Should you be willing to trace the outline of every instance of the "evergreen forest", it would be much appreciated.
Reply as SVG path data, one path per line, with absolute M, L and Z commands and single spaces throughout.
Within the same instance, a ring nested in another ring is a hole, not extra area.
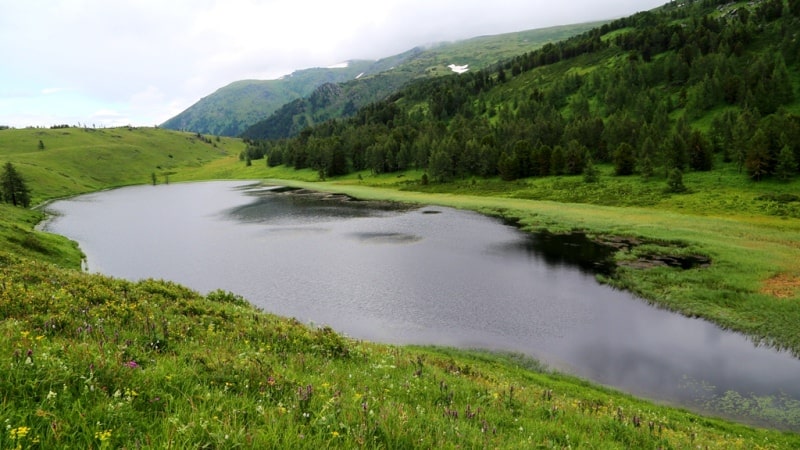
M 688 171 L 710 171 L 727 164 L 754 181 L 773 178 L 789 181 L 800 173 L 800 105 L 797 94 L 800 81 L 800 0 L 766 0 L 751 2 L 700 0 L 669 3 L 660 8 L 617 20 L 557 43 L 552 43 L 478 71 L 420 80 L 384 99 L 360 109 L 351 116 L 304 129 L 290 139 L 250 140 L 239 158 L 248 162 L 264 159 L 269 167 L 284 165 L 298 169 L 313 168 L 321 179 L 367 170 L 377 175 L 414 169 L 424 171 L 423 183 L 475 177 L 498 177 L 509 181 L 522 178 L 583 174 L 587 183 L 596 179 L 595 164 L 613 165 L 614 175 L 665 178 L 670 191 L 682 190 L 681 176 Z

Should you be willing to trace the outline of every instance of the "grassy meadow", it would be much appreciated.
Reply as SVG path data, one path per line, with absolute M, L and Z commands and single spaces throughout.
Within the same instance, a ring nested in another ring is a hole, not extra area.
M 34 203 L 50 199 L 125 185 L 151 183 L 154 175 L 158 183 L 168 182 L 175 172 L 185 168 L 198 167 L 231 154 L 236 154 L 244 148 L 241 140 L 201 136 L 194 134 L 147 128 L 128 127 L 100 129 L 75 127 L 52 129 L 9 129 L 0 131 L 0 158 L 4 162 L 11 162 L 25 178 L 32 189 Z
M 258 310 L 234 294 L 218 291 L 204 296 L 168 281 L 147 280 L 131 282 L 79 271 L 81 251 L 66 239 L 34 230 L 41 213 L 0 205 L 0 374 L 0 448 L 323 448 L 672 448 L 779 449 L 800 447 L 799 434 L 741 425 L 642 400 L 547 370 L 524 357 L 461 350 L 381 345 L 347 339 L 328 328 L 310 326 Z M 378 177 L 366 173 L 320 182 L 315 172 L 266 167 L 261 160 L 248 167 L 238 160 L 242 142 L 153 129 L 71 130 L 0 130 L 0 162 L 11 161 L 27 181 L 36 202 L 115 186 L 150 183 L 154 172 L 159 183 L 210 179 L 259 179 L 370 198 L 447 205 L 516 219 L 524 229 L 583 230 L 595 235 L 629 237 L 648 242 L 617 254 L 623 264 L 617 277 L 606 281 L 635 291 L 657 304 L 704 317 L 797 351 L 800 260 L 800 225 L 791 207 L 769 199 L 797 189 L 797 184 L 745 185 L 731 192 L 713 189 L 713 177 L 737 174 L 686 175 L 687 194 L 663 195 L 664 181 L 611 177 L 607 166 L 596 189 L 620 193 L 615 200 L 593 204 L 577 178 L 566 177 L 510 183 L 480 179 L 422 186 L 417 171 Z M 640 268 L 632 262 L 656 253 L 705 255 L 713 260 L 709 268 L 685 270 L 663 267 Z M 797 429 L 800 418 L 788 417 L 785 427 Z M 652 200 L 637 190 L 653 190 Z

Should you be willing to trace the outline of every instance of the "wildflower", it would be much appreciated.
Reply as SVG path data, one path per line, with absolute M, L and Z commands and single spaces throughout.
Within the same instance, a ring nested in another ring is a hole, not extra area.
M 57 393 L 51 390 L 50 390 L 47 395 L 47 400 L 50 400 L 57 397 Z
M 124 394 L 126 398 L 126 399 L 131 400 L 139 395 L 135 390 L 129 388 L 125 388 L 125 390 Z
M 131 369 L 135 369 L 140 367 L 138 363 L 136 361 L 132 360 L 124 364 Z
M 333 432 L 331 434 L 333 438 L 338 438 L 339 436 L 340 435 L 338 431 L 331 431 Z
M 10 430 L 10 434 L 12 439 L 19 439 L 23 438 L 29 433 L 30 429 L 30 427 L 20 426 L 22 427 L 15 428 Z
M 99 431 L 95 432 L 95 438 L 101 441 L 101 443 L 109 440 L 112 434 L 112 430 L 108 428 L 108 430 Z

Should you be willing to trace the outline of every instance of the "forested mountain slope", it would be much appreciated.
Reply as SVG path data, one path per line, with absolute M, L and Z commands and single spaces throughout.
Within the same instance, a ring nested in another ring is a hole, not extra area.
M 356 108 L 384 98 L 413 79 L 452 73 L 451 64 L 474 69 L 481 68 L 503 59 L 543 45 L 548 42 L 554 42 L 584 31 L 596 25 L 592 23 L 561 26 L 493 36 L 485 36 L 452 43 L 442 43 L 427 48 L 417 47 L 402 53 L 377 60 L 353 60 L 336 67 L 299 70 L 288 76 L 273 80 L 243 80 L 232 83 L 202 99 L 178 115 L 162 124 L 163 128 L 227 136 L 238 136 L 252 125 L 265 120 L 285 104 L 310 96 L 319 86 L 350 82 L 346 88 L 348 96 L 337 102 L 319 98 L 332 88 L 327 86 L 309 102 L 301 101 L 304 114 L 295 117 L 296 126 L 278 130 L 281 136 L 288 136 L 321 118 L 326 119 L 353 112 Z M 298 109 L 296 105 L 288 108 L 282 115 L 288 114 L 292 123 L 292 113 Z M 251 137 L 268 137 L 263 132 L 249 131 Z M 277 119 L 278 124 L 286 119 Z M 351 82 L 358 79 L 360 83 Z
M 583 173 L 591 183 L 595 164 L 612 164 L 618 176 L 670 177 L 670 189 L 681 190 L 681 175 L 687 171 L 705 171 L 731 164 L 755 181 L 771 176 L 787 180 L 797 176 L 800 157 L 800 107 L 797 94 L 800 77 L 800 1 L 765 0 L 758 2 L 703 1 L 672 2 L 659 9 L 620 19 L 564 41 L 507 60 L 483 70 L 415 82 L 388 99 L 362 108 L 352 119 L 328 122 L 306 130 L 295 139 L 252 142 L 243 157 L 252 160 L 267 156 L 269 164 L 316 168 L 323 178 L 364 170 L 383 173 L 415 168 L 425 170 L 430 179 L 442 181 L 465 176 L 499 177 L 506 179 Z
M 305 128 L 331 119 L 351 116 L 361 107 L 387 98 L 412 81 L 485 68 L 502 60 L 572 36 L 605 22 L 598 22 L 554 27 L 490 36 L 484 36 L 458 42 L 440 44 L 426 48 L 416 48 L 402 54 L 380 60 L 373 71 L 355 79 L 337 84 L 329 83 L 320 86 L 310 95 L 287 103 L 271 115 L 249 127 L 241 136 L 247 139 L 276 139 L 294 136 Z

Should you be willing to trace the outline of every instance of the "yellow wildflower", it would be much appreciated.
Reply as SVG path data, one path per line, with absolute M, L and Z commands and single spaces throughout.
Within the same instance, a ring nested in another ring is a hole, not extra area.
M 19 439 L 23 438 L 29 433 L 30 429 L 29 427 L 21 426 L 23 427 L 14 428 L 9 430 L 10 435 L 12 439 Z
M 104 442 L 110 439 L 112 432 L 111 428 L 107 430 L 99 431 L 95 432 L 95 438 L 101 441 L 102 442 Z

